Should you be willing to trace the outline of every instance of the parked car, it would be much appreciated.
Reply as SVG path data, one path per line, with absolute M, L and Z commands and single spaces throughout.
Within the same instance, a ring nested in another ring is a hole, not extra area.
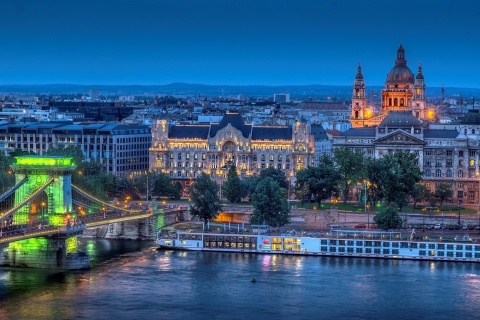
M 435 224 L 434 229 L 441 229 L 441 225 L 439 224 Z
M 330 227 L 330 229 L 340 229 L 341 227 L 341 225 L 339 224 L 331 224 Z
M 359 224 L 355 225 L 355 228 L 366 228 L 366 225 L 364 224 Z
M 370 227 L 370 229 L 376 229 L 376 225 L 375 224 L 371 224 Z

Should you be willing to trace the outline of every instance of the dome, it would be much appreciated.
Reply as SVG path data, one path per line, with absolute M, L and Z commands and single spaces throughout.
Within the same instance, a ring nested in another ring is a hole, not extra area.
M 364 79 L 362 74 L 361 71 L 361 67 L 359 64 L 357 71 L 357 73 L 355 77 L 355 80 L 362 80 Z
M 390 71 L 387 75 L 387 78 L 386 83 L 390 84 L 399 83 L 403 83 L 407 84 L 410 83 L 414 84 L 414 76 L 411 70 L 405 65 L 402 66 L 396 65 Z
M 397 58 L 395 61 L 395 65 L 390 71 L 387 75 L 386 83 L 389 84 L 401 83 L 404 84 L 414 83 L 414 76 L 412 72 L 406 64 L 405 54 L 405 50 L 403 48 L 401 44 L 397 52 Z
M 418 71 L 416 78 L 418 80 L 424 80 L 424 77 L 422 72 L 422 68 L 419 64 Z

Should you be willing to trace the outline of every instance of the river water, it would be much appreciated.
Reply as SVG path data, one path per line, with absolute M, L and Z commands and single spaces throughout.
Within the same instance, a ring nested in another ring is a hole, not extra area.
M 480 319 L 480 266 L 468 263 L 402 261 L 347 258 L 313 257 L 202 252 L 155 251 L 154 243 L 114 240 L 82 239 L 82 246 L 92 257 L 92 270 L 63 272 L 33 269 L 0 268 L 0 319 L 181 319 L 185 320 L 208 319 L 453 319 Z

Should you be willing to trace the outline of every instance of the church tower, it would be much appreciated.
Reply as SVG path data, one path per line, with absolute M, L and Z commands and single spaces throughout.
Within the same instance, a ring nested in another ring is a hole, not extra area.
M 360 64 L 359 64 L 353 87 L 352 101 L 351 112 L 351 122 L 353 127 L 360 127 L 364 126 L 364 120 L 369 116 L 367 113 L 366 99 L 364 79 L 361 70 Z
M 417 74 L 415 79 L 414 90 L 414 95 L 412 101 L 412 109 L 413 115 L 417 118 L 424 119 L 428 116 L 425 114 L 426 106 L 426 100 L 425 87 L 424 78 L 421 65 L 419 65 Z

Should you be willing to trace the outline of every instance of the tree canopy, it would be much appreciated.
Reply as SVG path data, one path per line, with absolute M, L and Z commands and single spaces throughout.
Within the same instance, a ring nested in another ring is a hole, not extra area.
M 244 194 L 241 181 L 237 173 L 235 165 L 231 165 L 229 169 L 227 176 L 227 180 L 223 184 L 223 190 L 222 195 L 228 200 L 233 203 L 239 203 L 241 200 Z
M 340 179 L 340 175 L 334 166 L 333 160 L 326 156 L 321 156 L 318 167 L 308 167 L 297 172 L 296 189 L 300 189 L 306 187 L 320 207 L 322 201 L 338 195 L 338 183 Z
M 221 210 L 220 199 L 218 194 L 219 192 L 219 186 L 213 181 L 210 178 L 206 173 L 202 173 L 191 186 L 190 197 L 192 203 L 190 206 L 190 213 L 192 216 L 196 216 L 200 219 L 206 222 L 215 218 Z
M 273 227 L 280 227 L 289 223 L 290 219 L 290 211 L 286 197 L 286 193 L 280 188 L 279 184 L 270 177 L 267 177 L 259 182 L 253 195 L 252 198 L 254 208 L 253 213 L 250 218 L 250 222 L 253 224 L 267 224 Z
M 83 152 L 79 146 L 68 146 L 65 148 L 61 147 L 49 148 L 45 155 L 50 156 L 60 156 L 71 157 L 73 158 L 73 162 L 78 165 L 82 163 L 84 159 L 84 155 Z
M 391 229 L 397 229 L 401 228 L 402 224 L 402 220 L 400 216 L 397 211 L 393 208 L 391 207 L 387 207 L 376 214 L 374 218 L 374 222 L 377 226 L 378 229 L 388 230 Z
M 363 151 L 357 150 L 354 151 L 348 148 L 339 148 L 334 150 L 334 160 L 339 176 L 339 184 L 343 197 L 343 203 L 346 204 L 351 187 L 356 184 L 363 175 L 364 165 L 364 158 Z
M 284 189 L 288 189 L 288 182 L 285 173 L 281 170 L 270 166 L 260 172 L 258 180 L 262 180 L 268 177 L 272 178 L 272 179 L 278 183 L 280 187 Z
M 453 193 L 453 191 L 450 185 L 446 183 L 440 183 L 439 186 L 438 184 L 434 193 L 434 196 L 440 200 L 440 208 L 442 205 L 444 200 L 448 199 L 448 198 L 452 197 Z

